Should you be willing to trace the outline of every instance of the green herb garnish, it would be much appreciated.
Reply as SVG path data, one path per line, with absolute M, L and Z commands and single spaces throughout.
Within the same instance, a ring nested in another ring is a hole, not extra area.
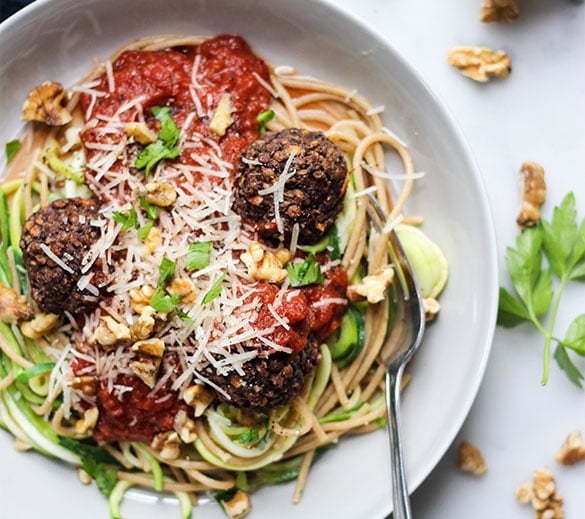
M 155 205 L 148 202 L 145 197 L 141 196 L 139 199 L 141 208 L 145 211 L 146 214 L 149 219 L 154 220 L 158 217 L 158 213 L 159 207 Z
M 505 327 L 512 327 L 524 322 L 532 322 L 544 338 L 544 351 L 542 385 L 548 382 L 550 353 L 553 341 L 557 343 L 553 356 L 559 366 L 573 383 L 582 389 L 585 378 L 570 358 L 569 349 L 581 356 L 585 356 L 585 314 L 578 315 L 569 326 L 564 339 L 554 336 L 554 327 L 563 292 L 566 286 L 571 280 L 585 280 L 585 219 L 578 227 L 574 193 L 569 193 L 558 207 L 555 207 L 551 222 L 542 220 L 537 226 L 525 229 L 517 238 L 516 249 L 508 247 L 505 259 L 515 292 L 511 293 L 504 288 L 500 288 L 498 324 Z M 553 285 L 553 276 L 559 280 L 556 295 Z M 550 309 L 548 326 L 543 319 Z M 544 257 L 548 263 L 548 268 L 543 268 Z
M 154 224 L 154 222 L 150 221 L 152 222 L 149 222 L 138 230 L 137 234 L 139 238 L 143 241 L 145 241 L 149 234 Z
M 266 131 L 266 125 L 269 121 L 273 119 L 275 112 L 270 109 L 260 113 L 257 117 L 257 121 L 259 125 L 258 131 L 259 135 L 263 135 Z
M 289 276 L 291 287 L 299 287 L 316 283 L 323 283 L 324 277 L 321 271 L 320 264 L 315 260 L 315 256 L 313 254 L 309 254 L 302 263 L 289 263 L 286 268 Z
M 123 224 L 121 231 L 125 231 L 133 227 L 137 227 L 138 225 L 137 214 L 135 208 L 131 207 L 127 212 L 115 211 L 112 213 L 112 217 L 115 222 Z
M 164 314 L 170 313 L 171 311 L 175 310 L 181 299 L 181 294 L 179 293 L 173 294 L 172 296 L 167 294 L 162 288 L 157 288 L 150 301 L 149 305 L 158 312 Z
M 173 261 L 166 257 L 163 257 L 160 264 L 159 269 L 159 280 L 157 286 L 159 288 L 167 284 L 170 279 L 174 276 L 176 268 L 176 262 Z
M 145 169 L 145 179 L 147 179 L 152 168 L 159 162 L 164 159 L 170 159 L 175 158 L 179 155 L 179 151 L 176 145 L 179 138 L 180 132 L 169 112 L 169 107 L 153 107 L 152 112 L 160 122 L 161 129 L 159 130 L 157 141 L 146 146 L 138 156 L 135 162 L 134 167 L 138 169 Z
M 222 284 L 228 272 L 224 272 L 212 286 L 208 292 L 205 295 L 202 301 L 203 304 L 207 304 L 219 296 L 221 292 L 222 288 Z
M 189 246 L 189 250 L 185 259 L 185 265 L 188 270 L 199 270 L 209 265 L 212 247 L 212 242 L 208 241 L 209 242 L 192 242 Z
M 15 139 L 6 143 L 5 148 L 6 156 L 6 160 L 8 164 L 16 154 L 21 148 L 22 144 L 19 139 Z

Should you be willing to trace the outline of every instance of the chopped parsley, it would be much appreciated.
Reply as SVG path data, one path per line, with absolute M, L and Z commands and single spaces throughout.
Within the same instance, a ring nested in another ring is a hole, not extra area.
M 315 259 L 314 254 L 309 254 L 302 263 L 289 263 L 286 268 L 289 276 L 291 287 L 299 287 L 311 284 L 319 283 L 323 283 L 324 279 L 320 265 Z
M 209 265 L 212 247 L 212 242 L 208 241 L 206 242 L 192 242 L 189 246 L 189 250 L 186 256 L 185 263 L 187 270 L 199 270 Z
M 82 469 L 97 482 L 95 483 L 99 489 L 104 495 L 109 496 L 112 492 L 118 480 L 118 469 L 114 468 L 109 468 L 106 464 L 97 462 L 90 458 L 82 459 Z
M 180 293 L 176 293 L 171 296 L 166 293 L 165 290 L 159 287 L 157 288 L 150 301 L 149 304 L 153 309 L 162 314 L 166 314 L 176 309 L 182 297 Z
M 159 209 L 157 205 L 151 204 L 147 201 L 145 197 L 141 196 L 139 199 L 141 208 L 144 210 L 148 218 L 155 221 L 158 216 L 158 211 Z
M 165 256 L 162 259 L 161 263 L 159 267 L 159 280 L 157 286 L 159 288 L 168 283 L 169 280 L 174 276 L 176 268 L 176 263 Z
M 8 164 L 20 149 L 22 147 L 22 143 L 17 139 L 16 139 L 6 143 L 5 148 L 6 156 L 6 160 Z
M 257 429 L 250 429 L 238 435 L 238 442 L 244 444 L 248 444 L 258 442 L 260 438 L 259 433 Z
M 145 241 L 149 234 L 151 229 L 152 229 L 154 222 L 151 221 L 139 229 L 137 233 L 139 238 L 143 241 Z
M 208 292 L 205 295 L 202 301 L 203 304 L 207 304 L 219 296 L 222 290 L 222 284 L 228 272 L 224 272 L 212 286 Z
M 111 214 L 115 222 L 123 224 L 121 231 L 125 231 L 133 227 L 137 227 L 138 225 L 137 214 L 135 208 L 131 207 L 127 212 L 115 211 Z
M 161 129 L 158 134 L 156 141 L 146 146 L 138 156 L 133 166 L 138 169 L 145 169 L 145 179 L 149 176 L 151 169 L 162 160 L 176 158 L 179 154 L 179 150 L 177 144 L 179 138 L 180 132 L 169 112 L 169 107 L 153 107 L 152 112 L 160 122 Z

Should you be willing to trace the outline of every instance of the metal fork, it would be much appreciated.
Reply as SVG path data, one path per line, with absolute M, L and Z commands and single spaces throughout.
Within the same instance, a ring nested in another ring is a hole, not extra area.
M 406 364 L 421 344 L 425 326 L 425 316 L 422 297 L 410 264 L 396 233 L 393 229 L 388 235 L 390 256 L 398 282 L 392 283 L 391 288 L 395 291 L 396 305 L 396 315 L 381 350 L 381 359 L 386 369 L 385 382 L 385 396 L 387 412 L 387 423 L 390 445 L 392 475 L 393 519 L 410 519 L 411 512 L 401 444 L 400 425 L 400 390 L 403 371 Z M 378 202 L 372 194 L 368 194 L 374 214 L 368 205 L 368 211 L 373 227 L 381 233 L 386 217 Z

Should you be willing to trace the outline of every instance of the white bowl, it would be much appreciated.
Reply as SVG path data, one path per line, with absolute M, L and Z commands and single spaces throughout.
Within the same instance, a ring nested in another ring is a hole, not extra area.
M 105 58 L 127 41 L 149 35 L 179 33 L 208 36 L 228 32 L 241 34 L 264 57 L 274 63 L 291 65 L 304 72 L 358 89 L 376 105 L 385 105 L 384 122 L 408 143 L 418 169 L 428 174 L 418 182 L 408 208 L 425 216 L 424 230 L 443 248 L 450 265 L 450 280 L 441 300 L 442 309 L 438 321 L 429 327 L 424 343 L 412 364 L 413 381 L 405 392 L 402 405 L 403 437 L 410 490 L 417 488 L 447 450 L 469 411 L 483 375 L 492 340 L 497 304 L 497 263 L 495 239 L 487 199 L 478 169 L 456 124 L 410 65 L 380 36 L 349 15 L 325 3 L 307 0 L 165 0 L 40 0 L 0 25 L 0 94 L 0 142 L 8 142 L 21 131 L 20 108 L 30 88 L 49 79 L 71 85 L 88 71 L 94 58 Z M 292 485 L 263 488 L 253 498 L 254 510 L 250 518 L 382 518 L 391 511 L 391 485 L 386 432 L 382 431 L 342 441 L 314 464 L 300 505 L 292 505 Z M 96 489 L 80 486 L 73 469 L 35 454 L 14 453 L 10 435 L 0 434 L 2 510 L 9 517 L 83 517 L 88 519 L 108 517 L 107 502 Z M 163 499 L 135 490 L 128 495 L 122 509 L 128 518 L 179 517 L 178 507 L 172 499 Z M 195 517 L 205 519 L 225 517 L 215 504 L 204 504 L 195 511 Z

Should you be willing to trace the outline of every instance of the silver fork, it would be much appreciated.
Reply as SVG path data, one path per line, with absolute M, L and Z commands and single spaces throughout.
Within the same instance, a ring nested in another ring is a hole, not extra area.
M 385 382 L 385 396 L 387 412 L 387 424 L 389 435 L 391 458 L 393 506 L 393 519 L 409 519 L 411 515 L 410 504 L 401 445 L 400 424 L 400 388 L 404 367 L 420 345 L 425 328 L 425 315 L 422 297 L 410 264 L 396 233 L 393 229 L 388 236 L 391 261 L 395 268 L 398 281 L 391 284 L 396 294 L 396 315 L 381 350 L 381 359 L 386 369 Z M 383 232 L 381 222 L 385 221 L 386 217 L 378 202 L 372 194 L 368 193 L 371 204 L 375 211 L 374 215 L 368 205 L 368 212 L 373 225 L 378 232 Z

